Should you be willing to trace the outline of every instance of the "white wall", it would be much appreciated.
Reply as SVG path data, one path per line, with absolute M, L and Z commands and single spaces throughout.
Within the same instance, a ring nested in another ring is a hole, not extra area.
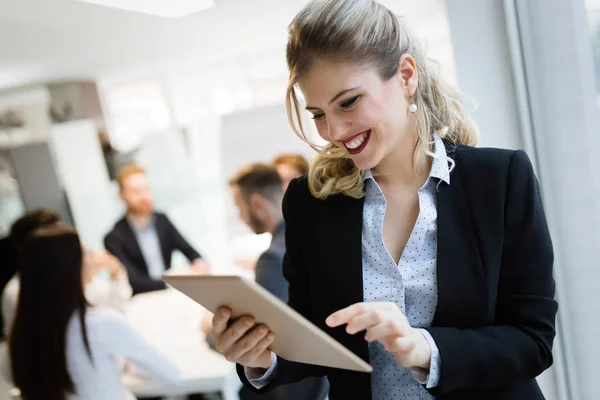
M 522 147 L 514 86 L 511 75 L 511 66 L 502 1 L 498 0 L 448 0 L 447 7 L 455 59 L 459 90 L 464 93 L 467 104 L 471 104 L 472 114 L 480 129 L 481 134 L 479 144 L 481 146 L 515 149 Z
M 107 169 L 102 153 L 95 123 L 91 120 L 79 120 L 58 124 L 54 124 L 51 129 L 50 142 L 56 164 L 69 204 L 74 221 L 83 243 L 89 248 L 97 250 L 103 248 L 103 237 L 113 225 L 120 213 L 120 204 L 115 186 L 109 180 Z

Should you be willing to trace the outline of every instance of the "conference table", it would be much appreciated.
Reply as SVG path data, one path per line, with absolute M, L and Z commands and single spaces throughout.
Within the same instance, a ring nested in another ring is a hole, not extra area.
M 235 372 L 235 365 L 229 362 L 220 354 L 210 349 L 205 340 L 205 335 L 201 328 L 201 322 L 208 312 L 204 308 L 174 289 L 170 289 L 136 295 L 131 300 L 125 310 L 126 317 L 148 342 L 173 360 L 179 368 L 183 379 L 175 384 L 163 384 L 151 379 L 132 364 L 127 365 L 123 380 L 125 386 L 139 398 L 165 396 L 177 396 L 195 393 L 209 393 L 220 392 L 224 400 L 238 400 L 237 393 L 241 384 Z

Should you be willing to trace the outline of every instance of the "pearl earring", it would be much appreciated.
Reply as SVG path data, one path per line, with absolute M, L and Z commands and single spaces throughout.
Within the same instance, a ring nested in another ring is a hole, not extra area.
M 412 113 L 416 113 L 417 109 L 417 105 L 413 103 L 409 106 L 409 111 Z

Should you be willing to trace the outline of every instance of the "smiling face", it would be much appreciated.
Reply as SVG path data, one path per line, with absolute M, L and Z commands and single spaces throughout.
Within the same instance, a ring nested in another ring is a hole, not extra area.
M 351 64 L 320 61 L 316 61 L 310 69 L 298 82 L 307 104 L 307 109 L 312 113 L 319 135 L 325 140 L 345 150 L 359 169 L 374 169 L 384 160 L 394 154 L 397 148 L 413 145 L 415 120 L 408 114 L 409 99 L 415 92 L 417 81 L 414 60 L 409 56 L 403 56 L 399 62 L 398 72 L 388 80 L 382 79 L 374 67 L 358 67 Z

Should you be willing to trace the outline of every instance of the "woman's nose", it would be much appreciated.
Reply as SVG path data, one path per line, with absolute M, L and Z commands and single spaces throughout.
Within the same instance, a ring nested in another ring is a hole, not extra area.
M 340 141 L 347 138 L 350 132 L 351 123 L 342 119 L 338 117 L 339 118 L 328 118 L 327 123 L 328 121 L 328 134 L 331 141 L 334 142 Z

